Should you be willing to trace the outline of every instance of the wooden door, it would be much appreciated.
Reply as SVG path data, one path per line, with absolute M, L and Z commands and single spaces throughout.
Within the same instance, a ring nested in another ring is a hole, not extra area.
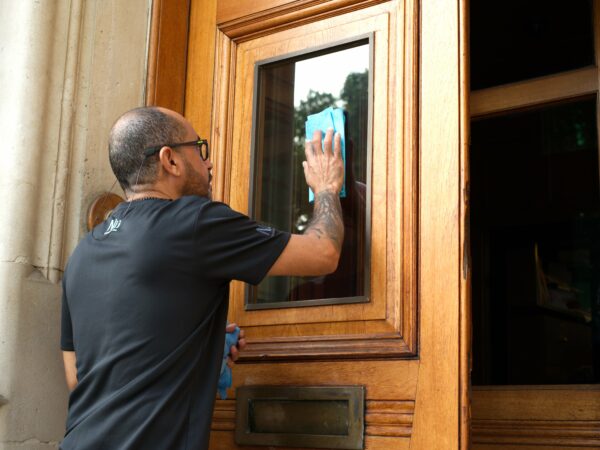
M 182 110 L 203 137 L 209 135 L 213 165 L 213 196 L 240 211 L 254 215 L 252 199 L 261 180 L 256 145 L 261 108 L 257 99 L 259 65 L 311 53 L 318 54 L 365 39 L 369 48 L 369 102 L 365 244 L 359 270 L 367 281 L 359 296 L 332 301 L 320 299 L 255 307 L 249 303 L 253 292 L 241 283 L 231 283 L 230 318 L 246 330 L 248 345 L 234 371 L 234 385 L 227 400 L 217 400 L 211 437 L 211 449 L 258 448 L 265 447 L 239 447 L 235 442 L 237 386 L 361 386 L 365 391 L 364 449 L 451 449 L 468 447 L 468 275 L 464 251 L 466 117 L 464 6 L 460 0 L 415 1 L 334 0 L 326 2 L 271 0 L 261 2 L 225 0 L 154 3 L 154 12 L 148 102 Z
M 470 109 L 472 122 L 471 145 L 471 240 L 473 280 L 473 329 L 472 448 L 476 450 L 508 449 L 569 450 L 600 448 L 600 372 L 598 368 L 597 284 L 588 291 L 577 291 L 577 301 L 551 303 L 546 299 L 557 292 L 549 280 L 555 280 L 552 266 L 557 265 L 550 252 L 570 238 L 575 243 L 563 253 L 593 254 L 596 250 L 593 244 L 598 235 L 596 226 L 589 240 L 579 238 L 581 226 L 557 230 L 552 224 L 582 222 L 599 216 L 598 185 L 598 131 L 600 127 L 600 1 L 574 2 L 567 8 L 551 2 L 504 2 L 491 6 L 482 2 L 471 2 L 471 82 Z M 590 136 L 574 146 L 565 137 L 566 131 L 582 126 L 585 122 Z M 534 121 L 541 116 L 558 117 L 567 126 L 535 126 Z M 565 264 L 567 277 L 560 289 L 568 291 L 577 271 Z M 596 258 L 590 258 L 588 276 L 591 280 L 599 274 Z M 541 44 L 523 60 L 518 49 L 532 49 L 536 40 Z M 509 39 L 497 30 L 508 30 L 507 23 L 515 27 Z M 562 42 L 562 47 L 546 37 L 551 35 Z M 499 36 L 504 42 L 496 46 L 492 44 Z

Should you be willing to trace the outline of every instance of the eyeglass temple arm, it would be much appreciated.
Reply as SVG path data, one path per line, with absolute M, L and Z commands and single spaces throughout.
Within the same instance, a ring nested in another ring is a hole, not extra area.
M 144 154 L 146 157 L 151 156 L 159 151 L 163 147 L 172 147 L 170 148 L 178 147 L 184 145 L 189 145 L 195 143 L 199 144 L 200 145 L 204 144 L 208 146 L 208 141 L 205 139 L 201 139 L 201 138 L 197 140 L 199 141 L 192 141 L 184 143 L 170 144 L 165 144 L 157 146 L 149 147 L 144 150 Z

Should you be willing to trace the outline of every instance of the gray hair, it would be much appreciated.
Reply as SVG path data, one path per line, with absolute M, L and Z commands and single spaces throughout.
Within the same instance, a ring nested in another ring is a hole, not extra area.
M 186 131 L 182 123 L 172 116 L 155 107 L 139 107 L 127 112 L 117 119 L 110 132 L 109 139 L 109 158 L 112 169 L 116 177 L 124 191 L 135 191 L 135 185 L 153 184 L 156 180 L 159 160 L 157 155 L 146 157 L 143 149 L 154 146 L 178 142 L 184 138 Z

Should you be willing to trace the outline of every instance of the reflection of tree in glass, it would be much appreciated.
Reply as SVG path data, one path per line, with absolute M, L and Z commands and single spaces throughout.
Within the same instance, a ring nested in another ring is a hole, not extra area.
M 305 228 L 308 221 L 312 213 L 312 206 L 308 201 L 308 194 L 302 164 L 305 159 L 304 151 L 305 135 L 305 123 L 308 116 L 317 113 L 330 106 L 334 105 L 337 99 L 330 93 L 323 93 L 310 90 L 305 100 L 301 100 L 299 106 L 294 109 L 294 149 L 293 168 L 294 192 L 296 196 L 295 201 L 296 208 L 293 212 L 295 232 L 302 232 Z
M 304 159 L 305 123 L 308 116 L 317 113 L 330 106 L 337 106 L 346 110 L 346 161 L 347 165 L 346 182 L 346 198 L 341 200 L 344 217 L 345 239 L 339 266 L 333 274 L 323 277 L 291 278 L 289 299 L 293 301 L 317 298 L 338 298 L 364 295 L 365 290 L 364 265 L 364 255 L 366 188 L 366 158 L 368 126 L 368 70 L 361 73 L 350 73 L 346 78 L 338 100 L 333 94 L 310 90 L 307 97 L 294 109 L 294 156 L 293 160 L 294 206 L 292 213 L 292 222 L 295 228 L 293 232 L 303 232 L 312 214 L 313 207 L 308 201 L 308 194 L 301 163 Z
M 295 225 L 295 232 L 302 232 L 312 212 L 312 205 L 308 204 L 307 188 L 305 182 L 301 163 L 304 161 L 305 125 L 308 116 L 319 112 L 328 107 L 337 105 L 343 107 L 347 112 L 348 122 L 354 125 L 348 129 L 349 135 L 345 138 L 352 141 L 355 153 L 359 154 L 354 157 L 352 163 L 352 169 L 355 180 L 364 183 L 366 179 L 366 164 L 367 158 L 358 156 L 367 149 L 368 121 L 368 69 L 361 73 L 357 72 L 348 74 L 341 91 L 339 99 L 330 93 L 315 91 L 311 89 L 306 98 L 294 109 L 294 148 L 293 169 L 294 191 L 296 195 L 295 203 L 296 208 L 293 214 Z
M 355 155 L 352 167 L 356 181 L 366 182 L 366 158 L 361 158 L 356 152 L 366 151 L 367 147 L 368 123 L 368 69 L 361 73 L 350 73 L 347 77 L 339 97 L 344 101 L 344 108 L 348 114 L 348 122 L 354 125 L 348 129 L 350 135 L 345 138 L 352 140 L 354 144 Z
M 301 100 L 299 106 L 295 108 L 294 119 L 294 131 L 295 141 L 300 140 L 305 137 L 305 122 L 308 116 L 309 115 L 317 113 L 330 106 L 334 105 L 337 99 L 330 93 L 325 93 L 314 91 L 311 88 L 305 100 Z

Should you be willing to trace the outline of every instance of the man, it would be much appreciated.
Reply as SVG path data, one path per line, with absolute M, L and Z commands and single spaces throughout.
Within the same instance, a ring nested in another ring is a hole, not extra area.
M 109 137 L 110 164 L 129 201 L 119 204 L 108 220 L 89 233 L 72 254 L 63 278 L 62 348 L 68 385 L 72 389 L 63 449 L 205 449 L 208 445 L 209 430 L 223 352 L 230 280 L 237 279 L 256 285 L 267 275 L 320 275 L 335 271 L 344 235 L 339 195 L 344 175 L 339 136 L 328 130 L 323 151 L 320 131 L 306 144 L 305 178 L 315 193 L 314 219 L 303 235 L 292 235 L 261 226 L 222 203 L 211 201 L 211 164 L 206 143 L 200 139 L 191 124 L 177 113 L 161 108 L 138 108 L 124 114 L 115 122 Z M 238 351 L 232 346 L 233 359 Z

